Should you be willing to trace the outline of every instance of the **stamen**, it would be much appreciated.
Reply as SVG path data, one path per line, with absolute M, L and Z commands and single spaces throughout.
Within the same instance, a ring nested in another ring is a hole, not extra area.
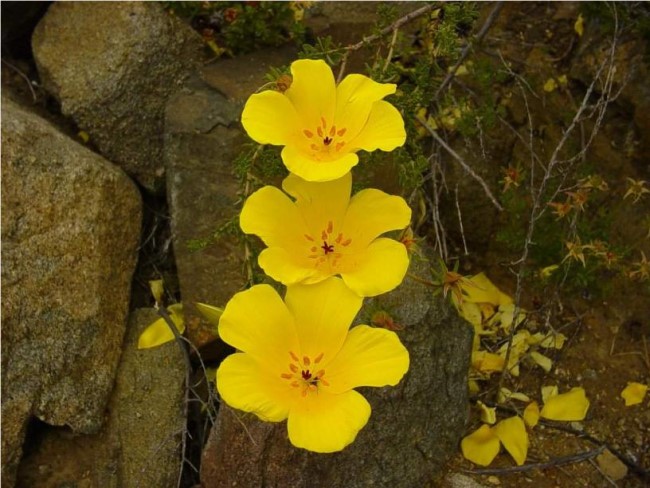
M 325 120 L 322 116 L 321 119 L 323 129 L 326 129 L 327 125 Z
M 304 236 L 307 240 L 312 241 L 314 241 L 314 238 L 307 234 L 304 234 Z
M 310 365 L 310 361 L 309 357 L 305 356 L 303 358 L 303 363 L 305 366 L 309 366 Z
M 343 147 L 345 143 L 344 142 L 340 142 L 338 143 L 337 143 L 335 148 L 336 150 L 337 151 L 338 151 Z
M 321 247 L 326 255 L 333 252 L 334 250 L 334 246 L 332 245 L 328 245 L 325 241 Z
M 315 363 L 319 363 L 322 359 L 324 355 L 324 353 L 320 353 L 314 360 Z
M 320 148 L 317 145 L 312 143 L 310 146 L 311 149 L 315 151 L 316 151 Z
M 333 125 L 330 130 L 329 132 L 329 136 L 332 137 L 336 134 L 336 127 L 337 126 Z
M 298 362 L 299 360 L 299 359 L 296 354 L 290 351 L 289 353 L 292 359 L 294 359 L 294 361 Z
M 310 251 L 313 252 L 317 252 L 318 248 L 315 246 L 314 246 L 310 248 Z
M 323 229 L 321 236 L 322 240 L 325 241 L 328 239 L 328 235 L 326 231 L 324 230 Z
M 338 129 L 337 134 L 339 136 L 343 136 L 346 132 L 346 128 L 343 128 L 339 130 Z
M 317 132 L 319 136 L 319 137 L 323 137 L 323 131 L 321 127 L 319 127 L 317 128 Z
M 320 370 L 314 375 L 319 379 L 321 379 L 322 375 L 323 377 L 325 372 L 324 370 Z
M 319 381 L 325 386 L 329 386 L 329 382 L 321 378 Z
M 353 239 L 349 238 L 347 239 L 340 244 L 343 246 L 347 246 L 353 241 L 351 240 Z
M 304 131 L 303 129 L 303 133 L 304 133 L 306 137 L 311 138 L 312 138 L 314 134 L 310 131 L 305 129 Z
M 333 229 L 333 222 L 329 220 L 327 228 L 327 233 L 330 234 L 332 233 Z
M 335 241 L 336 243 L 340 243 L 343 237 L 342 233 L 339 233 Z
M 293 387 L 297 387 L 299 386 L 299 382 L 297 381 L 295 381 L 291 383 L 292 388 Z
M 290 379 L 294 376 L 288 373 L 284 373 L 280 375 L 282 376 L 281 377 L 285 379 Z
M 297 373 L 298 371 L 298 367 L 294 364 L 292 362 L 289 366 L 290 370 L 294 373 Z

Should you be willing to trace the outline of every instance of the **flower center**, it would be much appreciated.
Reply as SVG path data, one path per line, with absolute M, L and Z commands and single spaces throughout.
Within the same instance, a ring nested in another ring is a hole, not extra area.
M 329 154 L 333 150 L 338 153 L 346 144 L 342 138 L 348 130 L 345 128 L 341 128 L 337 129 L 336 125 L 331 125 L 329 128 L 325 119 L 321 116 L 321 125 L 314 130 L 304 129 L 303 133 L 309 141 L 309 147 L 316 152 Z M 319 144 L 318 138 L 323 143 Z
M 309 357 L 305 356 L 301 359 L 293 352 L 289 351 L 289 355 L 292 361 L 289 364 L 289 373 L 282 373 L 281 377 L 289 381 L 292 388 L 298 388 L 304 398 L 309 392 L 317 392 L 320 385 L 329 386 L 329 383 L 324 379 L 325 371 L 322 369 L 317 369 L 325 353 L 318 354 L 313 360 Z
M 316 267 L 327 261 L 331 261 L 331 266 L 336 266 L 343 253 L 336 251 L 351 245 L 352 238 L 347 238 L 341 233 L 335 234 L 333 222 L 329 221 L 326 227 L 322 231 L 320 237 L 323 243 L 320 247 L 316 245 L 316 239 L 311 235 L 307 234 L 303 237 L 314 244 L 310 248 L 309 258 L 315 260 Z

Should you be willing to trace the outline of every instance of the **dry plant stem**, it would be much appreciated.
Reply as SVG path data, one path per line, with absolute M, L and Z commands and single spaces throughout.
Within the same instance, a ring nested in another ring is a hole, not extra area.
M 599 455 L 606 449 L 605 446 L 601 446 L 596 449 L 568 456 L 565 456 L 554 458 L 546 462 L 538 463 L 531 463 L 518 466 L 503 468 L 478 469 L 474 470 L 464 470 L 464 473 L 482 475 L 502 475 L 523 472 L 538 469 L 542 469 L 576 463 L 591 459 Z
M 337 78 L 337 83 L 340 83 L 343 77 L 347 63 L 348 58 L 350 53 L 358 50 L 392 32 L 395 39 L 397 30 L 402 26 L 414 19 L 421 16 L 437 7 L 437 3 L 432 3 L 415 10 L 404 16 L 398 19 L 388 26 L 383 29 L 378 33 L 364 38 L 355 44 L 346 47 L 345 52 L 341 61 L 341 64 Z
M 185 365 L 186 370 L 185 385 L 185 395 L 183 409 L 183 413 L 186 423 L 188 418 L 189 404 L 189 400 L 192 366 L 188 350 L 184 345 L 183 338 L 179 333 L 165 308 L 156 304 L 157 313 L 163 318 L 173 334 L 176 342 L 178 346 L 181 350 Z M 186 426 L 183 430 L 181 444 L 181 463 L 177 485 L 180 488 L 182 483 L 183 469 L 184 464 L 188 461 L 186 457 L 188 431 Z
M 446 151 L 461 165 L 464 170 L 482 186 L 486 195 L 491 201 L 496 208 L 500 211 L 503 211 L 503 207 L 501 206 L 493 195 L 484 179 L 477 174 L 463 159 L 463 158 L 454 151 L 425 120 L 422 116 L 417 115 L 415 118 Z
M 448 73 L 443 81 L 436 91 L 434 96 L 434 100 L 437 100 L 442 93 L 448 86 L 454 77 L 456 72 L 460 66 L 468 56 L 471 50 L 473 43 L 469 42 L 462 51 L 459 58 Z M 494 6 L 485 22 L 475 37 L 474 43 L 479 44 L 483 39 L 498 16 L 499 13 L 503 6 L 503 2 L 499 1 Z
M 458 190 L 458 183 L 455 188 L 455 199 L 456 207 L 458 215 L 459 225 L 463 244 L 464 254 L 466 256 L 469 254 L 465 237 L 462 219 L 461 211 L 459 203 Z
M 526 267 L 530 246 L 533 242 L 533 236 L 536 222 L 543 214 L 546 209 L 546 202 L 542 202 L 542 198 L 551 179 L 555 175 L 554 171 L 557 166 L 563 163 L 572 163 L 586 151 L 591 144 L 599 128 L 608 104 L 611 100 L 609 97 L 611 93 L 615 68 L 614 59 L 618 35 L 618 25 L 617 21 L 608 59 L 603 61 L 589 86 L 575 115 L 553 152 L 548 163 L 544 168 L 544 172 L 540 184 L 535 188 L 534 170 L 535 162 L 532 153 L 533 144 L 531 115 L 526 101 L 526 105 L 529 121 L 531 157 L 531 188 L 532 204 L 526 237 L 522 254 L 516 264 L 520 264 L 516 276 L 516 290 L 514 299 L 515 307 L 513 314 L 515 322 L 520 312 L 520 302 L 522 291 L 523 277 Z M 609 65 L 606 79 L 604 92 L 598 104 L 600 109 L 589 140 L 585 142 L 579 153 L 568 161 L 562 161 L 559 154 L 569 139 L 574 130 L 580 123 L 583 115 L 589 106 L 589 101 L 602 72 Z M 512 343 L 516 329 L 515 325 L 510 331 L 505 358 L 505 367 L 500 375 L 497 389 L 495 394 L 498 394 L 509 371 L 507 367 L 511 353 Z M 552 201 L 560 190 L 566 177 L 566 171 L 559 184 L 548 201 Z
M 37 100 L 37 96 L 35 91 L 33 88 L 32 83 L 28 76 L 17 67 L 11 63 L 3 59 L 1 61 L 18 74 L 26 83 L 31 93 L 34 102 L 38 101 Z

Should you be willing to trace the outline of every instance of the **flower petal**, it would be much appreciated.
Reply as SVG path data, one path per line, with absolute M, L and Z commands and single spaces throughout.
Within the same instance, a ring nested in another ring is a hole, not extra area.
M 317 452 L 324 453 L 340 451 L 354 441 L 358 433 L 366 424 L 370 416 L 371 408 L 366 399 L 360 394 L 353 390 L 335 395 L 320 389 L 317 395 L 308 395 L 296 402 L 291 409 L 288 419 L 288 432 L 290 441 L 294 446 Z
M 636 382 L 628 382 L 626 388 L 621 392 L 621 396 L 625 401 L 625 406 L 631 406 L 636 405 L 642 403 L 644 399 L 648 389 L 647 385 Z
M 152 348 L 174 340 L 176 338 L 164 318 L 160 317 L 146 328 L 140 335 L 138 341 L 138 349 Z M 180 334 L 184 332 L 185 328 L 182 308 L 182 304 L 175 304 L 168 307 L 168 312 L 171 319 Z
M 528 433 L 527 433 L 524 422 L 520 417 L 516 416 L 503 420 L 496 425 L 494 429 L 496 434 L 503 445 L 513 458 L 518 466 L 521 466 L 526 460 L 529 443 Z
M 371 79 L 363 75 L 357 74 L 350 74 L 343 79 L 336 89 L 336 109 L 335 122 L 338 127 L 345 127 L 348 133 L 348 137 L 354 138 L 359 133 L 366 123 L 375 102 L 379 101 L 388 95 L 395 93 L 396 89 L 396 84 L 386 84 L 378 83 Z
M 289 360 L 289 352 L 298 348 L 298 341 L 293 318 L 283 301 L 274 289 L 268 285 L 257 285 L 245 291 L 235 294 L 227 304 L 220 320 L 218 330 L 220 338 L 225 342 L 239 350 L 248 353 L 261 363 L 273 369 L 283 369 Z
M 335 393 L 341 393 L 362 386 L 379 387 L 398 384 L 409 368 L 409 355 L 396 333 L 385 329 L 373 328 L 366 325 L 360 325 L 351 329 L 342 347 L 331 364 L 328 364 L 325 370 L 325 378 L 330 384 L 328 391 Z
M 484 424 L 471 434 L 462 439 L 461 444 L 462 453 L 465 458 L 478 465 L 483 466 L 488 466 L 494 459 L 498 453 L 500 448 L 500 444 L 499 439 L 492 428 Z
M 535 427 L 539 421 L 540 413 L 539 407 L 536 401 L 532 401 L 534 402 L 529 403 L 524 410 L 523 415 L 524 422 L 528 425 L 531 429 Z
M 241 120 L 243 127 L 252 139 L 261 144 L 284 145 L 293 140 L 300 129 L 300 121 L 296 110 L 290 100 L 284 94 L 269 90 L 249 96 L 242 113 Z
M 340 158 L 327 161 L 321 161 L 301 151 L 297 145 L 289 145 L 284 147 L 281 153 L 282 160 L 289 171 L 304 179 L 304 180 L 317 182 L 328 181 L 340 178 L 350 171 L 359 161 L 358 156 L 352 152 L 345 153 Z
M 411 217 L 411 209 L 403 198 L 375 189 L 365 189 L 354 195 L 350 202 L 343 228 L 344 234 L 353 238 L 353 245 L 363 247 L 367 245 L 383 233 L 393 230 L 403 229 L 409 224 Z
M 310 278 L 316 276 L 320 276 L 317 269 L 312 265 L 301 260 L 301 256 L 284 248 L 278 247 L 270 247 L 263 250 L 258 257 L 258 262 L 263 271 L 269 276 L 275 280 L 285 285 L 291 285 L 304 282 Z
M 286 304 L 295 319 L 296 329 L 299 339 L 301 354 L 313 359 L 323 353 L 323 367 L 333 359 L 339 351 L 345 340 L 350 325 L 360 309 L 362 304 L 362 298 L 355 294 L 338 278 L 332 277 L 319 283 L 311 285 L 296 285 L 288 287 L 285 299 Z
M 584 419 L 589 407 L 589 401 L 586 397 L 584 388 L 579 387 L 575 387 L 568 392 L 554 396 L 547 400 L 540 413 L 541 417 L 551 420 L 564 421 L 580 421 Z
M 316 239 L 318 239 L 322 230 L 327 227 L 330 220 L 337 227 L 336 231 L 340 233 L 344 216 L 350 201 L 352 181 L 351 173 L 347 172 L 343 177 L 325 182 L 309 182 L 291 173 L 282 183 L 283 190 L 296 199 L 295 204 L 305 222 L 305 226 L 311 229 L 312 233 L 316 233 Z
M 302 129 L 312 130 L 321 125 L 321 117 L 330 123 L 333 119 L 336 101 L 336 91 L 335 80 L 331 69 L 324 60 L 295 60 L 291 65 L 291 71 L 293 79 L 290 88 L 285 91 L 284 95 L 290 100 L 301 119 L 303 125 Z M 275 118 L 275 125 L 281 125 L 285 122 L 280 118 Z
M 218 325 L 221 316 L 223 312 L 223 308 L 222 308 L 207 304 L 198 302 L 194 302 L 195 307 L 208 322 L 216 328 Z
M 404 245 L 394 240 L 386 238 L 379 238 L 369 245 L 365 251 L 344 256 L 345 260 L 342 264 L 345 268 L 341 272 L 341 276 L 348 287 L 361 296 L 368 297 L 379 295 L 395 289 L 402 281 L 409 266 L 408 254 Z
M 273 246 L 292 247 L 304 242 L 304 235 L 307 231 L 300 213 L 296 206 L 287 195 L 277 188 L 270 186 L 266 186 L 251 194 L 244 204 L 240 216 L 240 226 L 243 232 L 259 236 L 267 246 Z
M 378 101 L 374 103 L 366 124 L 357 136 L 349 144 L 352 150 L 362 149 L 368 151 L 373 151 L 377 149 L 384 151 L 390 151 L 403 145 L 406 139 L 406 134 L 404 126 L 404 122 L 400 113 L 394 106 L 387 102 L 383 101 Z
M 289 388 L 278 375 L 274 376 L 264 367 L 250 355 L 245 353 L 236 353 L 227 357 L 218 368 L 216 375 L 216 385 L 221 398 L 231 407 L 258 415 L 262 420 L 276 422 L 286 419 L 289 413 L 292 397 Z

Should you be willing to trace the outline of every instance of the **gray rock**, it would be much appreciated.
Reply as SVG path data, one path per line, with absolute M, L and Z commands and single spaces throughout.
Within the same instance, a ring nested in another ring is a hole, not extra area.
M 165 11 L 159 3 L 153 2 L 75 2 L 53 4 L 35 30 L 32 41 L 34 54 L 43 86 L 60 101 L 62 112 L 73 119 L 87 133 L 103 155 L 120 166 L 149 190 L 159 190 L 164 180 L 164 166 L 162 160 L 162 141 L 165 105 L 171 93 L 177 91 L 182 80 L 195 65 L 201 51 L 201 38 L 190 28 Z
M 141 221 L 141 200 L 138 190 L 120 169 L 60 133 L 49 123 L 24 110 L 6 97 L 2 101 L 2 245 L 2 447 L 3 485 L 10 486 L 21 454 L 26 425 L 32 415 L 52 425 L 67 425 L 77 432 L 92 432 L 100 429 L 104 411 L 113 383 L 126 323 L 131 277 L 135 266 Z
M 201 472 L 203 486 L 218 487 L 242 486 L 295 487 L 404 487 L 431 486 L 440 474 L 441 468 L 449 456 L 455 453 L 467 419 L 467 376 L 471 351 L 472 331 L 470 327 L 420 283 L 407 279 L 403 285 L 394 291 L 377 299 L 371 307 L 383 306 L 404 329 L 398 332 L 411 357 L 410 370 L 400 384 L 393 388 L 359 388 L 373 406 L 369 423 L 362 429 L 354 443 L 341 452 L 327 455 L 317 454 L 292 447 L 287 439 L 286 424 L 263 423 L 251 415 L 242 414 L 223 405 L 204 452 Z M 411 272 L 428 279 L 427 266 L 413 259 Z
M 41 443 L 24 458 L 19 468 L 18 485 L 31 488 L 44 488 L 58 486 L 117 487 L 121 488 L 168 487 L 176 486 L 181 464 L 180 448 L 182 431 L 185 423 L 183 412 L 185 368 L 182 356 L 177 344 L 173 342 L 149 350 L 137 350 L 137 343 L 140 333 L 158 316 L 154 309 L 138 309 L 131 316 L 114 389 L 111 397 L 106 424 L 99 434 L 75 436 L 61 429 L 50 429 L 43 433 Z

